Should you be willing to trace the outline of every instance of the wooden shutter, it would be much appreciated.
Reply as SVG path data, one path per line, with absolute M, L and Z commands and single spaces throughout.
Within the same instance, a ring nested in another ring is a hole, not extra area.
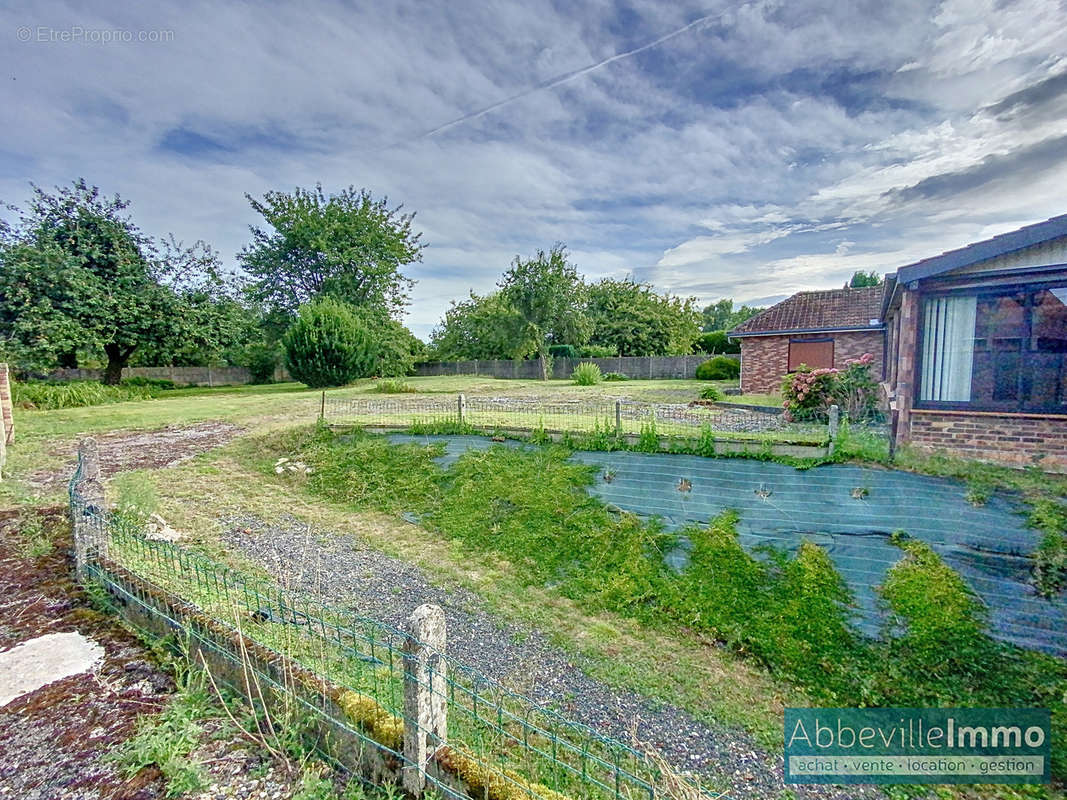
M 812 368 L 832 368 L 834 363 L 834 343 L 832 339 L 825 339 L 812 341 L 791 340 L 789 344 L 788 367 L 789 372 L 794 372 L 802 363 Z

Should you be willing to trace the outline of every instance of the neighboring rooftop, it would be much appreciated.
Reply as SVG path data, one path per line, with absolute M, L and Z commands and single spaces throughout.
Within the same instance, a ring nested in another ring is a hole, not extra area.
M 874 287 L 869 287 L 800 292 L 756 315 L 729 332 L 731 336 L 751 336 L 785 332 L 878 329 L 882 327 L 881 318 L 884 284 Z

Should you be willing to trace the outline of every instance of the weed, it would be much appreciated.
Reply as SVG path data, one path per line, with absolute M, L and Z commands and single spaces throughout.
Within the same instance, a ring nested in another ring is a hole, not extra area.
M 723 392 L 719 387 L 712 385 L 705 387 L 701 392 L 699 396 L 703 399 L 718 402 L 724 400 L 725 396 Z
M 174 798 L 204 789 L 205 777 L 202 765 L 192 760 L 191 755 L 200 742 L 203 731 L 200 722 L 211 713 L 211 699 L 203 683 L 202 677 L 191 671 L 180 672 L 181 684 L 160 715 L 143 717 L 138 723 L 135 734 L 111 756 L 128 780 L 148 766 L 157 765 L 166 780 L 168 797 Z
M 599 366 L 592 362 L 581 362 L 574 370 L 572 374 L 572 380 L 576 385 L 585 386 L 591 386 L 600 383 L 602 379 L 602 374 Z

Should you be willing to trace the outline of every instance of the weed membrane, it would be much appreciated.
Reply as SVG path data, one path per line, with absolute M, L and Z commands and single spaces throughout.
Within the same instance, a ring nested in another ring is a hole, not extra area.
M 712 459 L 688 455 L 577 451 L 571 459 L 597 468 L 591 492 L 608 504 L 639 515 L 659 518 L 669 530 L 707 522 L 729 508 L 740 513 L 737 529 L 741 544 L 754 553 L 767 546 L 791 552 L 807 539 L 825 548 L 854 595 L 857 607 L 856 626 L 868 635 L 877 635 L 884 621 L 875 589 L 884 580 L 888 569 L 902 558 L 902 551 L 890 543 L 890 534 L 899 530 L 930 545 L 969 585 L 988 607 L 992 635 L 1013 644 L 1062 656 L 1067 655 L 1067 602 L 1039 597 L 1031 583 L 1032 553 L 1040 541 L 1040 532 L 1026 527 L 1025 507 L 1010 497 L 995 493 L 979 506 L 968 501 L 968 487 L 961 482 L 897 471 L 834 464 L 801 471 L 775 462 L 739 459 Z M 493 446 L 534 447 L 514 441 L 499 443 L 481 436 L 418 436 L 393 434 L 390 442 L 443 443 L 446 451 L 437 461 L 446 468 L 470 449 L 484 450 Z M 682 571 L 688 562 L 685 538 L 679 548 L 665 556 L 669 566 Z

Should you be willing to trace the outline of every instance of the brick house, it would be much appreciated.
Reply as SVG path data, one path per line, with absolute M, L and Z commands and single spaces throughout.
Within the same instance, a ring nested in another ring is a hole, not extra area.
M 1067 214 L 903 267 L 888 277 L 882 317 L 887 323 L 887 385 L 893 411 L 895 441 L 927 450 L 944 450 L 960 456 L 1067 471 Z
M 813 368 L 832 367 L 843 368 L 847 362 L 867 353 L 874 354 L 872 375 L 882 377 L 885 347 L 885 328 L 881 318 L 885 286 L 800 292 L 758 314 L 729 332 L 729 337 L 741 341 L 741 390 L 746 393 L 774 393 L 779 391 L 783 377 L 803 364 Z

